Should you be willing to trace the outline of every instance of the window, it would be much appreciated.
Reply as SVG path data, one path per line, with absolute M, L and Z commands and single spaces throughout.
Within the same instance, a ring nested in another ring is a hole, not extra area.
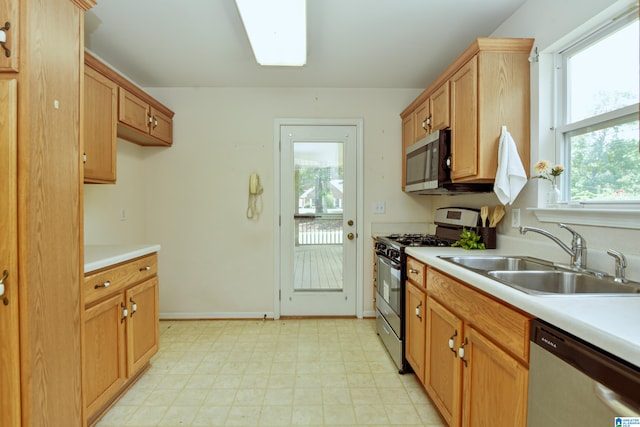
M 567 171 L 560 177 L 564 201 L 588 204 L 600 203 L 607 204 L 640 203 L 640 181 L 639 108 L 640 92 L 638 10 L 618 20 L 559 54 L 562 73 L 562 82 L 558 99 L 562 105 L 557 132 L 561 162 Z

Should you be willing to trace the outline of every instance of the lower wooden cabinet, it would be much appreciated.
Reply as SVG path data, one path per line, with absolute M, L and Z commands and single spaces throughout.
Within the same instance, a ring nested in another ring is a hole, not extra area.
M 458 281 L 428 266 L 426 272 L 426 292 L 422 291 L 411 283 L 407 283 L 406 350 L 407 358 L 448 426 L 485 426 L 492 425 L 526 427 L 527 409 L 529 335 L 529 316 Z M 423 321 L 416 316 L 420 312 L 415 309 L 422 303 L 425 307 Z M 420 363 L 420 351 L 424 351 L 423 368 Z M 425 333 L 421 337 L 420 326 Z
M 94 424 L 110 406 L 147 367 L 151 358 L 158 350 L 159 338 L 158 307 L 158 281 L 155 271 L 156 256 L 155 255 L 135 260 L 89 275 L 85 279 L 85 286 L 104 291 L 99 297 L 85 292 L 83 369 L 85 402 L 89 426 Z M 131 279 L 132 269 L 142 276 L 141 280 Z M 130 281 L 122 283 L 124 277 L 129 277 Z
M 425 359 L 425 371 L 424 386 L 444 419 L 451 426 L 460 426 L 461 404 L 461 381 L 462 365 L 458 356 L 457 351 L 462 341 L 463 321 L 431 297 L 427 298 L 426 318 L 426 345 L 428 349 Z
M 407 283 L 406 290 L 406 319 L 405 317 L 406 343 L 405 352 L 407 360 L 413 369 L 420 381 L 424 382 L 425 343 L 426 307 L 426 296 L 424 290 L 411 283 Z

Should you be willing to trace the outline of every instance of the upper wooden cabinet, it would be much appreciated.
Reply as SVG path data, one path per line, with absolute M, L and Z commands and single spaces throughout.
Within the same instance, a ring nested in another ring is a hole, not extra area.
M 89 53 L 85 51 L 85 65 L 95 70 L 116 84 L 118 88 L 117 103 L 117 136 L 134 143 L 145 146 L 172 146 L 172 121 L 174 113 L 169 109 L 124 77 Z
M 87 65 L 85 72 L 84 87 L 85 91 L 84 100 L 84 182 L 93 183 L 116 183 L 116 154 L 117 98 L 118 88 L 115 83 Z
M 451 128 L 452 147 L 452 181 L 457 182 L 489 183 L 494 181 L 497 168 L 497 152 L 502 126 L 506 126 L 514 139 L 523 164 L 528 171 L 530 160 L 530 100 L 529 89 L 530 79 L 528 58 L 534 39 L 479 38 L 472 43 L 437 79 L 400 114 L 403 121 L 403 173 L 402 182 L 404 182 L 406 170 L 404 151 L 409 141 L 415 142 L 427 134 L 439 129 Z M 409 129 L 404 125 L 406 120 L 413 120 L 413 135 L 404 135 Z

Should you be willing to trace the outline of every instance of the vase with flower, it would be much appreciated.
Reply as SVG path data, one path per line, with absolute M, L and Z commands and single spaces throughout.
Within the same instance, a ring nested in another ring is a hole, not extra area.
M 551 208 L 556 208 L 561 197 L 557 182 L 558 177 L 563 173 L 564 169 L 562 165 L 558 164 L 554 166 L 551 166 L 551 162 L 546 160 L 540 160 L 534 167 L 534 169 L 538 175 L 532 178 L 544 179 L 550 181 L 551 187 L 547 192 L 546 201 L 546 207 Z

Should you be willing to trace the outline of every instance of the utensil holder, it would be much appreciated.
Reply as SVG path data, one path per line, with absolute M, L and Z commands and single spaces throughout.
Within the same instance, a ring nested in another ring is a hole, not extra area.
M 480 234 L 482 241 L 485 245 L 485 249 L 496 249 L 497 245 L 496 244 L 497 237 L 496 236 L 496 227 L 479 227 Z

